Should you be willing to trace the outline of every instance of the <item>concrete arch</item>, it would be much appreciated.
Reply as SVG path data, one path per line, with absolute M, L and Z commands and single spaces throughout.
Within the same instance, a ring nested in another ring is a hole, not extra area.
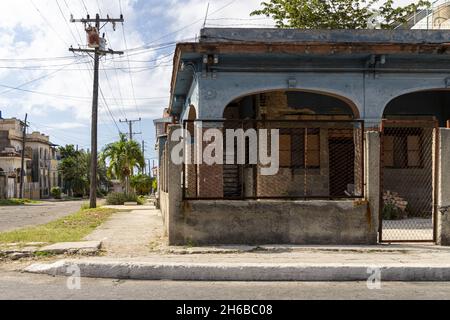
M 359 109 L 356 104 L 349 98 L 340 94 L 336 94 L 335 92 L 329 91 L 318 90 L 295 88 L 290 89 L 283 88 L 279 89 L 272 89 L 256 90 L 246 92 L 239 95 L 233 98 L 229 98 L 222 111 L 222 115 L 224 113 L 227 107 L 235 101 L 241 99 L 255 95 L 264 93 L 279 92 L 289 92 L 310 93 L 330 97 L 338 100 L 345 103 L 349 108 L 352 111 L 354 119 L 360 119 L 361 115 Z
M 441 125 L 444 125 L 450 118 L 450 98 L 450 89 L 442 88 L 436 88 L 434 89 L 408 90 L 407 92 L 399 95 L 389 100 L 384 107 L 382 113 L 383 118 L 391 116 L 433 116 L 440 121 Z
M 260 73 L 221 73 L 215 80 L 207 79 L 199 79 L 199 113 L 198 115 L 200 119 L 220 119 L 227 105 L 237 98 L 261 92 L 277 91 L 284 90 L 312 92 L 334 96 L 346 101 L 350 101 L 356 117 L 360 118 L 364 116 L 364 86 L 360 76 L 356 76 L 352 74 L 346 74 L 336 73 L 319 76 L 313 73 L 294 73 L 288 75 L 284 73 L 258 74 Z

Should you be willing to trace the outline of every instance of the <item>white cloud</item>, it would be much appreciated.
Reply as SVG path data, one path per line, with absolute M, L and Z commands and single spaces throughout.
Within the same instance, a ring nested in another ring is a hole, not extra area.
M 0 85 L 14 87 L 56 71 L 64 65 L 76 61 L 72 59 L 47 61 L 16 60 L 15 62 L 3 59 L 24 59 L 32 57 L 58 57 L 71 56 L 67 46 L 77 46 L 85 42 L 85 33 L 81 24 L 68 22 L 71 13 L 76 17 L 83 17 L 86 13 L 83 2 L 92 16 L 99 11 L 97 4 L 99 2 L 102 15 L 119 16 L 119 1 L 93 0 L 16 0 L 14 1 L 0 1 L 0 11 L 3 15 L 0 24 Z M 259 17 L 250 17 L 249 13 L 260 6 L 261 0 L 169 0 L 165 1 L 121 0 L 125 23 L 125 34 L 128 48 L 136 48 L 150 42 L 161 43 L 191 39 L 198 35 L 203 23 L 207 3 L 210 2 L 207 26 L 260 27 L 273 25 L 270 19 Z M 31 117 L 45 115 L 48 119 L 48 123 L 58 123 L 53 115 L 63 112 L 74 123 L 59 123 L 57 128 L 87 129 L 77 125 L 88 126 L 91 113 L 92 73 L 90 64 L 71 65 L 47 78 L 26 85 L 22 88 L 49 94 L 35 94 L 15 90 L 5 93 L 8 88 L 0 87 L 0 107 L 11 116 L 20 116 L 25 112 L 29 112 Z M 148 119 L 160 116 L 163 108 L 167 106 L 172 68 L 170 58 L 161 58 L 170 53 L 173 48 L 157 51 L 134 52 L 130 58 L 131 62 L 134 96 L 129 74 L 124 70 L 113 70 L 101 71 L 101 87 L 115 119 L 141 117 Z M 125 48 L 121 26 L 118 25 L 115 33 L 110 26 L 106 27 L 111 49 L 119 50 Z M 111 61 L 111 57 L 102 60 L 102 67 L 107 69 L 116 68 L 129 68 L 126 57 L 116 58 L 116 62 Z M 112 122 L 101 98 L 100 123 Z M 154 63 L 165 66 L 146 70 L 141 68 L 150 65 L 143 62 L 153 59 L 160 59 Z M 47 70 L 21 70 L 10 67 L 30 67 L 44 66 Z M 136 96 L 137 108 L 133 101 Z M 81 62 L 90 60 L 85 57 Z

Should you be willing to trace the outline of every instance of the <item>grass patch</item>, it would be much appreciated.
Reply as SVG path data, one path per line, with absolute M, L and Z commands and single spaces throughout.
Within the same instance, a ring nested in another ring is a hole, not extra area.
M 1 200 L 0 201 L 0 206 L 18 206 L 28 204 L 38 204 L 42 202 L 34 200 L 26 199 L 3 199 Z
M 8 232 L 0 233 L 0 243 L 42 242 L 50 243 L 65 242 L 73 242 L 80 241 L 109 218 L 114 213 L 118 211 L 114 209 L 96 208 L 98 209 L 80 210 L 79 212 L 43 225 L 16 230 Z

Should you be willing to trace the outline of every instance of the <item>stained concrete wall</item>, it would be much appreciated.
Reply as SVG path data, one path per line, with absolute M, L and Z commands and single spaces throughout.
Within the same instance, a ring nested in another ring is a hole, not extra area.
M 438 203 L 437 224 L 437 242 L 441 245 L 450 246 L 450 129 L 441 128 L 439 134 L 439 147 L 438 170 Z
M 374 149 L 369 155 L 369 159 L 366 164 L 371 171 L 367 174 L 366 178 L 369 184 L 366 191 L 371 202 L 363 201 L 212 201 L 205 200 L 183 201 L 181 183 L 182 165 L 176 165 L 166 160 L 167 192 L 162 191 L 160 196 L 161 210 L 163 215 L 165 230 L 170 245 L 183 245 L 187 243 L 204 244 L 335 244 L 343 245 L 348 244 L 377 244 L 379 188 L 377 184 L 379 177 L 375 177 L 370 173 L 379 174 L 379 136 L 373 133 L 368 135 L 368 146 Z M 177 143 L 170 141 L 171 133 L 180 126 L 171 126 L 169 130 L 168 151 Z
M 173 243 L 174 239 L 179 239 L 179 234 L 183 229 L 180 212 L 182 200 L 182 190 L 181 186 L 182 170 L 182 165 L 174 164 L 170 159 L 170 153 L 173 148 L 178 142 L 171 140 L 172 135 L 175 130 L 182 127 L 179 125 L 170 125 L 168 128 L 168 137 L 166 145 L 166 159 L 164 159 L 164 167 L 162 171 L 163 176 L 159 179 L 165 181 L 165 190 L 160 190 L 160 208 L 162 213 L 165 235 L 169 237 L 169 242 Z
M 182 212 L 184 219 L 183 238 L 177 239 L 176 244 L 183 244 L 189 241 L 198 245 L 213 244 L 335 244 L 376 244 L 371 234 L 370 219 L 367 202 L 341 201 L 202 201 L 185 201 Z
M 366 198 L 369 204 L 369 208 L 368 215 L 370 216 L 369 223 L 370 223 L 369 230 L 370 228 L 369 235 L 371 243 L 377 243 L 378 239 L 380 204 L 380 133 L 377 131 L 370 131 L 365 133 L 365 150 L 364 148 L 365 156 L 364 158 L 365 162 L 365 192 Z

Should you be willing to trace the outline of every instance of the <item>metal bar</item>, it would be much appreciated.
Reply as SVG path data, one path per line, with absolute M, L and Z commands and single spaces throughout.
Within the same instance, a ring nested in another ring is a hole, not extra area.
M 93 49 L 69 48 L 69 51 L 74 52 L 93 53 L 95 54 L 96 52 L 101 55 L 111 54 L 115 54 L 122 55 L 125 53 L 122 51 L 116 51 L 109 49 L 111 50 L 99 50 Z
M 384 202 L 383 198 L 384 182 L 384 128 L 385 120 L 383 119 L 380 124 L 380 154 L 379 165 L 380 169 L 379 186 L 379 242 L 382 243 L 383 241 L 383 212 Z
M 209 197 L 186 197 L 185 200 L 205 200 L 218 201 L 222 200 L 229 201 L 234 201 L 257 200 L 288 200 L 297 201 L 320 200 L 331 200 L 329 201 L 338 200 L 342 200 L 342 201 L 346 200 L 350 201 L 351 200 L 360 200 L 365 198 L 360 196 L 354 197 L 338 197 L 316 196 L 299 197 L 289 196 L 277 196 L 279 197 L 271 196 L 266 197 L 264 196 L 259 196 L 257 197 L 213 197 L 207 198 Z
M 400 126 L 398 127 L 405 126 L 417 128 L 435 128 L 436 126 L 436 120 L 405 120 L 383 119 L 384 122 L 386 127 L 395 127 Z
M 303 120 L 294 120 L 280 119 L 278 120 L 272 119 L 261 120 L 251 119 L 235 120 L 217 119 L 198 119 L 194 120 L 183 120 L 183 122 L 202 122 L 221 123 L 226 122 L 230 123 L 235 122 L 244 122 L 255 123 L 260 122 L 275 123 L 279 122 L 284 123 L 322 123 L 326 122 L 331 123 L 363 123 L 366 121 L 357 119 L 356 120 L 336 119 L 325 119 Z
M 360 184 L 361 190 L 361 196 L 365 198 L 366 193 L 365 188 L 365 184 L 366 180 L 365 177 L 365 126 L 363 121 L 361 124 L 361 148 L 361 173 L 360 171 L 361 177 L 360 176 L 361 182 L 361 186 Z
M 380 243 L 435 243 L 433 244 L 437 243 L 433 240 L 382 240 L 384 241 L 380 241 Z
M 182 196 L 183 200 L 186 199 L 186 163 L 185 163 L 187 152 L 187 145 L 185 137 L 186 128 L 183 123 L 183 140 L 185 145 L 184 160 L 182 164 L 183 166 L 182 173 L 183 177 Z
M 102 22 L 107 22 L 105 23 L 111 22 L 109 23 L 116 22 L 124 22 L 124 21 L 123 17 L 119 18 L 104 18 L 94 19 L 88 18 L 76 19 L 72 18 L 71 17 L 70 22 L 74 23 L 77 22 L 84 23 L 97 22 L 95 21 Z

